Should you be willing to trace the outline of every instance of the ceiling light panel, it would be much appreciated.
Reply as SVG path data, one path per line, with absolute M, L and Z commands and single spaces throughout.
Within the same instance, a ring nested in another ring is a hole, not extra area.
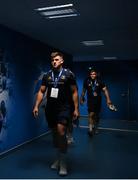
M 58 18 L 62 18 L 69 17 L 78 16 L 78 14 L 67 14 L 69 15 L 65 14 L 67 15 L 63 15 L 53 16 L 49 16 L 46 18 L 53 19 Z
M 35 9 L 36 12 L 37 10 L 40 14 L 41 15 L 47 18 L 47 19 L 51 19 L 60 18 L 69 17 L 78 16 L 79 14 L 76 10 L 76 9 L 70 7 L 73 7 L 73 4 L 66 4 L 64 5 L 52 6 L 48 7 L 44 7 Z
M 96 40 L 94 41 L 82 41 L 81 43 L 86 46 L 99 46 L 104 45 L 103 40 Z
M 47 11 L 41 12 L 41 15 L 48 16 L 56 15 L 63 14 L 68 14 L 77 12 L 73 9 L 65 9 L 61 10 Z
M 72 7 L 74 5 L 72 4 L 67 4 L 63 5 L 59 5 L 55 6 L 45 7 L 34 9 L 37 11 L 41 11 L 50 10 L 63 8 Z
M 110 60 L 117 59 L 117 57 L 104 57 L 105 60 Z

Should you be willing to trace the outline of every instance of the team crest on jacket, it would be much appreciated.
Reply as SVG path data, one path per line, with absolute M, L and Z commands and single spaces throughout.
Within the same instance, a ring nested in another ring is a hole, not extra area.
M 48 76 L 48 80 L 51 80 L 53 78 L 50 76 Z
M 65 75 L 62 75 L 61 78 L 63 81 L 65 79 Z

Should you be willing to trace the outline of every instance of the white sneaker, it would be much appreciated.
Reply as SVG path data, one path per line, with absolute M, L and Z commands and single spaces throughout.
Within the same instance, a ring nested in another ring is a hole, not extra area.
M 51 165 L 51 169 L 53 169 L 57 170 L 59 167 L 59 160 L 57 160 Z
M 74 138 L 72 137 L 68 137 L 67 140 L 67 144 L 73 144 L 74 142 Z
M 64 161 L 60 161 L 59 171 L 59 175 L 62 176 L 66 176 L 67 174 L 67 170 L 66 163 Z

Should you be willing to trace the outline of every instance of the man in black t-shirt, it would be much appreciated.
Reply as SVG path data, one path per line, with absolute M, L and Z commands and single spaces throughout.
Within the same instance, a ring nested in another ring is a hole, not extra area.
M 38 91 L 36 102 L 33 111 L 35 117 L 37 117 L 38 113 L 38 109 L 41 102 L 43 98 L 45 91 L 47 91 L 47 101 L 45 111 L 48 124 L 52 131 L 53 137 L 53 142 L 59 153 L 56 161 L 52 164 L 51 168 L 54 169 L 59 169 L 59 175 L 67 175 L 67 170 L 65 161 L 65 157 L 67 152 L 67 147 L 66 130 L 69 123 L 68 123 L 72 117 L 72 105 L 71 101 L 73 101 L 74 105 L 74 109 L 73 114 L 74 119 L 79 116 L 78 103 L 78 92 L 77 88 L 76 81 L 74 74 L 68 69 L 63 68 L 63 64 L 64 62 L 63 58 L 63 54 L 59 52 L 53 52 L 51 55 L 51 59 L 52 69 L 45 74 L 42 79 L 42 83 L 39 92 Z
M 98 75 L 96 70 L 92 69 L 90 69 L 89 74 L 89 76 L 85 79 L 83 83 L 83 87 L 80 99 L 80 104 L 82 105 L 84 103 L 85 99 L 85 94 L 87 90 L 87 103 L 89 118 L 89 130 L 88 132 L 89 136 L 92 136 L 93 134 L 99 119 L 99 115 L 101 108 L 101 101 L 102 95 L 101 97 L 101 92 L 104 92 L 106 98 L 107 104 L 108 107 L 111 103 L 112 104 L 110 99 L 108 90 L 106 86 L 102 81 L 98 79 Z

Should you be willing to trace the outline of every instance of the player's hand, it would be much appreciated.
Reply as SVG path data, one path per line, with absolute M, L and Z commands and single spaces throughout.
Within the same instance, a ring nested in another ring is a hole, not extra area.
M 111 111 L 117 111 L 117 109 L 115 105 L 113 104 L 109 104 L 108 107 Z
M 107 101 L 107 105 L 108 107 L 113 103 L 111 101 Z
M 33 112 L 34 117 L 37 118 L 38 116 L 38 108 L 36 107 L 34 107 Z
M 79 111 L 77 110 L 75 111 L 74 111 L 72 120 L 73 126 L 74 127 L 79 127 Z
M 86 98 L 82 97 L 80 99 L 80 103 L 82 106 L 85 102 L 85 99 Z
M 74 110 L 73 115 L 73 120 L 77 119 L 79 116 L 79 111 L 78 110 Z

